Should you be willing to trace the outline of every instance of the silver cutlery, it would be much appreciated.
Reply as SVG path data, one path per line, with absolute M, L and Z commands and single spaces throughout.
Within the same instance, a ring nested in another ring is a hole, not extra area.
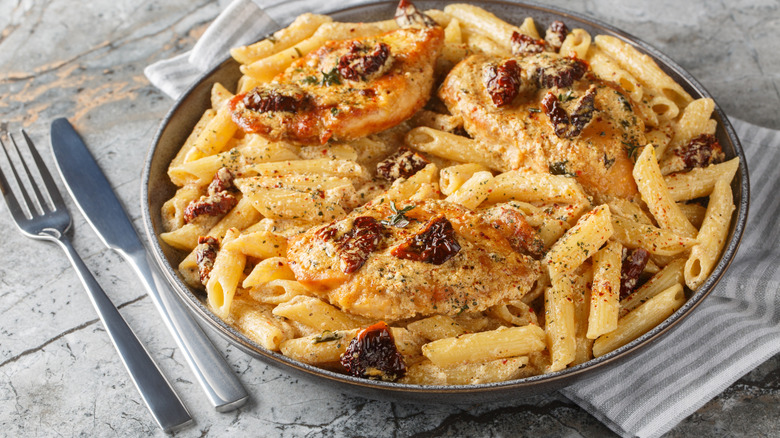
M 44 186 L 38 186 L 12 135 L 8 134 L 28 183 L 24 183 L 17 168 L 1 138 L 0 142 L 22 197 L 21 203 L 12 191 L 8 181 L 0 169 L 0 190 L 17 227 L 27 237 L 56 243 L 64 250 L 83 284 L 108 334 L 138 390 L 159 426 L 166 431 L 172 431 L 193 422 L 190 414 L 157 366 L 117 309 L 99 285 L 75 250 L 66 234 L 72 222 L 63 200 L 48 170 L 27 134 L 21 131 Z
M 181 350 L 212 405 L 220 412 L 225 412 L 242 406 L 248 398 L 248 394 L 233 370 L 216 349 L 179 299 L 171 294 L 171 289 L 156 287 L 145 249 L 124 210 L 103 173 L 78 134 L 66 118 L 53 120 L 51 127 L 51 141 L 56 164 L 68 190 L 83 214 L 106 246 L 120 254 L 133 268 L 139 277 Z

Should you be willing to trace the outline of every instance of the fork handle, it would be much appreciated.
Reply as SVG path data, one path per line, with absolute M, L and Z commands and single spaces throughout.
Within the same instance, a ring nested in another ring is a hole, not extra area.
M 227 412 L 240 407 L 248 400 L 249 396 L 234 371 L 214 346 L 192 316 L 181 300 L 171 294 L 171 290 L 160 283 L 158 278 L 154 276 L 145 251 L 141 247 L 138 251 L 128 252 L 118 250 L 136 271 L 144 285 L 193 372 L 212 405 L 220 412 Z
M 66 253 L 84 286 L 106 330 L 129 374 L 159 426 L 167 432 L 183 427 L 192 422 L 191 416 L 158 367 L 115 306 L 97 282 L 73 247 L 68 238 L 62 235 L 56 241 Z

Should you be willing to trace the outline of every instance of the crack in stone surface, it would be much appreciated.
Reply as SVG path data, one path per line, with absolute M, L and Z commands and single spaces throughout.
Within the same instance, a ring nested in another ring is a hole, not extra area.
M 79 325 L 71 328 L 49 339 L 37 346 L 24 351 L 0 363 L 0 369 L 8 364 L 13 363 L 26 356 L 39 352 L 44 348 L 68 335 L 79 331 L 95 324 L 95 323 L 100 321 L 99 318 L 95 318 Z M 117 306 L 118 310 L 133 304 L 147 297 L 145 294 Z

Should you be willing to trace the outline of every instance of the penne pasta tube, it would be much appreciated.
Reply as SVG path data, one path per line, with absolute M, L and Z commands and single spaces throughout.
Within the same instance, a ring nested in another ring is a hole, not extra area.
M 496 42 L 504 42 L 508 50 L 513 32 L 524 33 L 529 32 L 529 28 L 527 25 L 525 31 L 519 27 L 514 26 L 502 20 L 493 14 L 483 9 L 476 6 L 465 4 L 449 4 L 444 8 L 444 12 L 459 20 L 464 25 L 475 28 L 481 33 L 485 35 L 491 35 Z M 530 35 L 538 39 L 538 32 L 536 36 Z
M 599 357 L 605 354 L 631 342 L 662 322 L 683 305 L 685 298 L 682 286 L 677 284 L 655 296 L 619 320 L 617 329 L 596 339 L 593 346 L 593 357 Z
M 311 36 L 283 50 L 266 57 L 257 60 L 249 64 L 241 66 L 241 73 L 251 77 L 260 82 L 270 82 L 274 77 L 283 72 L 296 60 L 319 48 L 329 41 L 334 41 L 373 36 L 392 29 L 397 26 L 393 20 L 384 22 L 366 23 L 342 23 L 328 22 L 321 24 Z
M 454 319 L 449 316 L 439 314 L 415 321 L 407 325 L 407 329 L 411 332 L 426 339 L 431 341 L 451 337 L 456 337 L 466 332 Z
M 335 363 L 339 361 L 341 355 L 345 352 L 348 345 L 361 329 L 351 329 L 349 330 L 329 330 L 317 335 L 311 335 L 285 341 L 280 347 L 283 354 L 293 359 L 312 365 Z M 418 339 L 403 328 L 390 327 L 398 351 L 407 356 L 419 354 L 420 348 Z
M 230 140 L 238 129 L 231 117 L 230 109 L 228 105 L 224 105 L 217 110 L 215 115 L 205 126 L 198 136 L 193 142 L 190 149 L 186 152 L 183 162 L 190 162 L 223 151 Z
M 584 261 L 596 253 L 599 249 L 613 234 L 613 229 L 610 211 L 606 205 L 601 205 L 581 217 L 574 226 L 565 233 L 562 238 L 557 241 L 545 256 L 544 261 L 548 267 L 553 284 L 558 277 L 571 272 L 581 265 Z
M 321 159 L 311 159 L 309 160 L 297 160 L 274 162 L 262 163 L 247 165 L 244 169 L 245 175 L 250 176 L 254 175 L 263 176 L 277 176 L 295 173 L 315 174 L 344 177 L 349 178 L 359 178 L 363 176 L 363 167 L 353 161 L 343 160 Z
M 498 359 L 525 355 L 531 352 L 541 351 L 545 348 L 544 337 L 544 332 L 539 326 L 528 326 L 507 328 L 503 327 L 493 330 L 441 339 L 422 345 L 422 353 L 435 364 L 439 366 L 446 366 L 460 363 L 481 362 Z
M 545 328 L 547 346 L 551 359 L 551 364 L 548 371 L 553 372 L 561 370 L 575 360 L 577 350 L 575 306 L 573 300 L 573 280 L 568 274 L 553 280 L 553 286 L 546 289 L 544 294 Z
M 220 83 L 216 81 L 212 87 L 210 96 L 212 108 L 216 110 L 220 108 L 229 100 L 234 96 L 231 92 Z
M 642 198 L 645 202 L 661 228 L 668 229 L 683 237 L 696 237 L 697 231 L 684 215 L 674 201 L 661 174 L 653 146 L 649 143 L 643 150 L 637 159 L 633 172 L 633 175 Z
M 522 378 L 527 372 L 529 361 L 527 356 L 501 359 L 480 363 L 467 363 L 444 367 L 440 367 L 427 360 L 407 368 L 406 374 L 399 383 L 425 385 L 465 385 L 498 382 L 514 379 Z
M 549 204 L 556 203 L 569 204 L 575 207 L 570 214 L 574 215 L 591 205 L 579 184 L 573 179 L 558 175 L 531 173 L 514 170 L 497 175 L 493 180 L 493 186 L 486 200 L 489 204 L 514 200 L 525 202 L 539 202 Z
M 621 316 L 634 309 L 659 293 L 677 284 L 683 284 L 684 280 L 683 270 L 687 259 L 682 257 L 673 260 L 630 295 L 620 301 L 621 312 Z
M 420 126 L 409 131 L 405 138 L 405 143 L 410 147 L 416 150 L 461 163 L 477 163 L 492 169 L 499 169 L 501 161 L 494 151 L 489 150 L 472 139 L 423 126 Z
M 695 290 L 703 283 L 712 271 L 726 242 L 729 226 L 734 208 L 733 197 L 729 180 L 720 179 L 715 185 L 709 198 L 709 202 L 702 226 L 697 237 L 697 243 L 691 250 L 691 254 L 685 265 L 685 283 L 690 289 Z
M 723 179 L 731 182 L 739 167 L 739 158 L 730 159 L 732 160 L 717 164 L 713 164 L 703 168 L 695 168 L 687 172 L 673 173 L 664 177 L 671 198 L 677 202 L 690 200 L 710 195 L 717 181 Z
M 356 318 L 317 298 L 303 295 L 298 295 L 289 300 L 278 305 L 273 310 L 273 315 L 280 316 L 295 321 L 313 328 L 320 331 L 329 330 L 346 330 L 363 326 L 368 322 L 362 318 Z
M 289 266 L 287 259 L 283 257 L 272 257 L 263 260 L 257 263 L 249 274 L 244 280 L 242 284 L 242 288 L 250 289 L 256 286 L 263 285 L 275 280 L 295 280 L 295 276 Z
M 622 245 L 615 241 L 611 241 L 593 256 L 594 271 L 592 288 L 590 296 L 590 309 L 587 327 L 587 339 L 594 339 L 617 328 L 619 313 L 619 297 L 621 282 L 621 269 Z
M 215 117 L 218 112 L 212 109 L 208 109 L 203 114 L 195 126 L 176 156 L 169 165 L 169 169 L 174 168 L 183 163 L 184 163 L 186 157 L 195 146 L 197 140 L 203 132 L 204 130 L 211 122 Z M 179 182 L 172 177 L 171 178 L 173 183 L 180 186 L 184 184 Z
M 559 53 L 565 56 L 573 56 L 577 58 L 583 59 L 587 58 L 588 51 L 591 45 L 592 39 L 591 35 L 583 29 L 575 28 L 567 35 L 562 44 Z
M 277 305 L 292 300 L 295 296 L 306 295 L 311 295 L 310 291 L 297 281 L 284 279 L 275 279 L 257 287 L 253 287 L 250 291 L 250 296 L 255 300 L 262 303 L 273 304 Z
M 446 198 L 445 201 L 461 205 L 472 210 L 477 208 L 488 196 L 492 190 L 493 184 L 492 185 L 493 176 L 491 172 L 487 171 L 475 172 L 461 187 L 460 187 Z
M 588 61 L 594 74 L 601 79 L 615 83 L 628 93 L 629 97 L 635 102 L 641 102 L 643 97 L 643 92 L 642 85 L 627 71 L 617 64 L 618 63 L 598 48 L 594 48 L 588 55 Z
M 479 172 L 489 171 L 486 167 L 480 164 L 474 163 L 466 163 L 447 167 L 441 170 L 439 174 L 439 184 L 441 191 L 444 195 L 450 195 L 460 188 L 473 175 Z
M 287 243 L 287 239 L 280 235 L 274 233 L 263 231 L 259 231 L 246 234 L 242 234 L 223 245 L 224 248 L 232 251 L 236 251 L 248 256 L 264 259 L 274 257 L 283 257 L 286 253 Z
M 673 105 L 677 108 L 683 108 L 693 100 L 689 94 L 660 68 L 649 56 L 640 52 L 632 46 L 616 37 L 608 35 L 597 35 L 594 39 L 596 45 L 610 56 L 617 61 L 646 87 L 656 92 L 655 94 L 664 96 Z
M 658 228 L 654 226 L 641 223 L 618 216 L 612 216 L 612 224 L 614 232 L 613 238 L 621 243 L 628 248 L 643 248 L 652 254 L 664 256 L 673 256 L 681 253 L 692 247 L 697 240 L 680 236 L 669 230 Z
M 230 309 L 236 289 L 240 281 L 246 261 L 246 256 L 236 251 L 224 249 L 224 245 L 239 236 L 238 230 L 230 228 L 227 232 L 222 242 L 222 246 L 218 252 L 206 286 L 209 306 L 217 315 L 224 319 L 230 315 Z
M 234 325 L 251 339 L 263 347 L 273 351 L 279 351 L 281 343 L 296 336 L 296 331 L 291 325 L 272 314 L 272 310 L 273 306 L 260 304 L 236 297 L 231 307 L 231 317 Z
M 253 44 L 230 49 L 230 53 L 233 58 L 241 64 L 250 64 L 260 59 L 262 59 L 289 48 L 307 38 L 311 36 L 322 24 L 332 22 L 330 16 L 309 13 L 305 13 L 300 15 L 287 27 L 276 32 L 270 37 Z

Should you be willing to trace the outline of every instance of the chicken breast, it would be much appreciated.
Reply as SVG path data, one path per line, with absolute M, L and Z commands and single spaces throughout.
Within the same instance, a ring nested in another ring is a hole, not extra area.
M 285 140 L 303 144 L 323 144 L 330 140 L 350 140 L 388 129 L 404 121 L 425 105 L 431 93 L 434 66 L 443 46 L 443 31 L 440 26 L 402 28 L 374 37 L 329 42 L 298 60 L 270 83 L 259 86 L 249 92 L 237 95 L 230 102 L 233 120 L 246 132 L 258 133 L 272 140 Z
M 443 82 L 438 94 L 452 114 L 462 117 L 465 129 L 487 153 L 498 154 L 503 162 L 503 170 L 521 169 L 567 175 L 576 178 L 589 194 L 633 198 L 638 192 L 632 176 L 633 163 L 630 156 L 640 147 L 646 144 L 643 121 L 635 112 L 634 105 L 619 87 L 596 78 L 589 72 L 587 62 L 552 52 L 541 52 L 507 58 L 484 55 L 473 55 L 457 64 Z
M 390 322 L 422 315 L 439 314 L 455 315 L 464 311 L 481 311 L 495 305 L 519 299 L 528 292 L 540 274 L 539 262 L 514 250 L 506 237 L 479 214 L 458 205 L 436 200 L 405 201 L 399 205 L 383 203 L 366 210 L 359 210 L 344 219 L 310 231 L 290 239 L 287 256 L 297 280 L 343 310 L 358 315 Z

